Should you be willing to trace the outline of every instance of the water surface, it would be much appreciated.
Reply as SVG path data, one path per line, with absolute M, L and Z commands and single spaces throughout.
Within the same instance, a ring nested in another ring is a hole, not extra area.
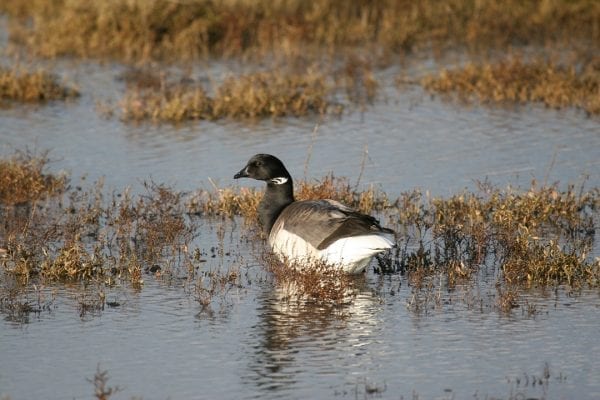
M 109 384 L 122 388 L 116 398 L 177 399 L 202 398 L 413 398 L 513 398 L 520 395 L 548 399 L 600 399 L 599 291 L 573 292 L 564 288 L 531 291 L 525 295 L 532 309 L 521 307 L 506 315 L 495 307 L 494 275 L 477 287 L 442 288 L 434 301 L 418 311 L 411 306 L 414 292 L 402 275 L 382 277 L 369 270 L 363 280 L 361 293 L 353 303 L 342 308 L 281 303 L 276 288 L 239 234 L 239 225 L 226 224 L 229 240 L 224 244 L 233 256 L 208 260 L 206 268 L 241 268 L 243 286 L 229 290 L 208 309 L 198 303 L 185 280 L 165 281 L 146 274 L 141 291 L 121 286 L 105 288 L 107 300 L 120 305 L 81 313 L 81 296 L 95 296 L 95 288 L 53 286 L 41 288 L 43 311 L 21 318 L 4 312 L 0 327 L 0 395 L 18 399 L 89 399 L 93 394 L 92 378 L 98 366 L 110 374 Z M 486 179 L 502 187 L 508 184 L 528 186 L 532 179 L 562 185 L 585 182 L 587 188 L 600 185 L 600 122 L 573 110 L 557 111 L 534 105 L 511 108 L 467 107 L 428 97 L 418 87 L 399 91 L 390 85 L 376 104 L 339 118 L 266 120 L 248 124 L 229 121 L 192 123 L 181 126 L 124 124 L 116 118 L 105 118 L 94 110 L 96 101 L 118 101 L 121 66 L 82 64 L 63 66 L 61 71 L 81 84 L 82 97 L 72 103 L 0 109 L 0 154 L 7 155 L 18 149 L 51 150 L 52 171 L 67 170 L 75 183 L 85 175 L 85 186 L 103 177 L 108 188 L 141 190 L 142 182 L 149 179 L 186 191 L 212 187 L 209 178 L 221 186 L 234 185 L 233 176 L 255 152 L 269 152 L 281 157 L 295 178 L 322 178 L 328 171 L 364 185 L 374 184 L 391 196 L 416 188 L 446 197 Z M 207 221 L 199 244 L 203 249 L 219 245 L 214 222 Z M 21 294 L 35 303 L 38 293 Z

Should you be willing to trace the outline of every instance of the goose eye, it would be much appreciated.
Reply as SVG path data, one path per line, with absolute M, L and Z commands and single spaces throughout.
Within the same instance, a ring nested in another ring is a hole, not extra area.
M 259 167 L 263 165 L 263 162 L 261 161 L 256 161 L 255 164 L 256 167 Z

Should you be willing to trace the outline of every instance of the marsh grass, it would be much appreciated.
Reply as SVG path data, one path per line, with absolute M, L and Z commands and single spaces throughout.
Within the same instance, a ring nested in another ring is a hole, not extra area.
M 145 272 L 166 279 L 183 275 L 193 288 L 191 292 L 203 307 L 221 294 L 242 285 L 239 268 L 219 269 L 203 267 L 208 250 L 195 245 L 203 221 L 215 223 L 220 244 L 211 249 L 211 253 L 230 254 L 225 245 L 222 224 L 237 216 L 243 217 L 250 243 L 258 230 L 256 212 L 263 191 L 218 186 L 189 195 L 152 182 L 145 183 L 145 193 L 134 196 L 128 190 L 107 195 L 101 181 L 89 189 L 68 186 L 67 178 L 42 173 L 47 157 L 13 157 L 0 165 L 9 164 L 14 168 L 36 171 L 33 181 L 29 173 L 17 174 L 11 185 L 32 191 L 4 197 L 1 209 L 0 244 L 2 273 L 23 285 L 51 282 L 80 282 L 111 285 L 124 281 L 136 288 L 142 288 Z M 567 285 L 575 287 L 600 285 L 600 258 L 590 256 L 594 245 L 600 205 L 600 190 L 570 186 L 563 190 L 533 182 L 529 188 L 497 188 L 484 181 L 476 192 L 466 191 L 447 198 L 424 196 L 418 191 L 405 193 L 394 200 L 372 187 L 361 190 L 343 178 L 328 175 L 319 180 L 298 182 L 297 199 L 332 198 L 367 213 L 377 213 L 386 218 L 386 225 L 396 230 L 397 247 L 378 260 L 376 271 L 381 274 L 403 274 L 414 291 L 414 306 L 418 308 L 420 298 L 441 299 L 432 278 L 449 288 L 469 283 L 478 278 L 482 266 L 499 272 L 498 309 L 509 310 L 517 301 L 520 287 Z M 356 281 L 336 269 L 319 263 L 296 268 L 271 258 L 265 253 L 264 264 L 278 285 L 315 302 L 318 298 L 338 305 L 351 300 Z M 82 300 L 82 313 L 95 311 L 95 305 L 105 303 L 94 298 L 92 302 Z M 3 299 L 3 308 L 19 313 L 27 308 Z
M 369 64 L 357 58 L 351 60 L 338 71 L 332 71 L 330 67 L 324 67 L 314 64 L 301 68 L 293 66 L 276 67 L 268 70 L 236 75 L 226 76 L 220 83 L 202 84 L 185 77 L 178 79 L 171 73 L 149 74 L 142 71 L 137 74 L 127 75 L 128 85 L 124 96 L 120 103 L 121 118 L 126 121 L 180 122 L 188 120 L 245 119 L 256 119 L 268 117 L 297 117 L 309 115 L 340 115 L 347 105 L 365 105 L 374 99 L 379 85 Z M 347 104 L 338 100 L 341 92 L 346 94 Z
M 125 121 L 181 122 L 193 120 L 240 119 L 316 115 L 341 115 L 350 106 L 364 107 L 373 102 L 384 84 L 374 72 L 417 51 L 439 56 L 458 49 L 474 59 L 481 60 L 495 53 L 534 47 L 546 57 L 560 47 L 578 54 L 573 61 L 556 63 L 540 58 L 525 62 L 520 59 L 471 63 L 456 70 L 444 70 L 419 81 L 426 89 L 436 93 L 455 94 L 462 99 L 496 103 L 540 102 L 554 108 L 575 107 L 596 115 L 600 112 L 598 46 L 600 42 L 600 6 L 593 0 L 557 1 L 505 1 L 500 4 L 491 0 L 450 0 L 441 5 L 433 0 L 417 2 L 384 0 L 373 2 L 345 2 L 337 0 L 320 0 L 307 3 L 297 0 L 283 2 L 236 0 L 219 1 L 119 0 L 91 4 L 82 0 L 16 0 L 0 4 L 0 11 L 8 15 L 10 43 L 44 57 L 75 57 L 118 60 L 133 65 L 147 65 L 149 60 L 164 68 L 164 64 L 182 64 L 223 57 L 235 57 L 243 66 L 252 65 L 244 74 L 227 77 L 219 83 L 199 84 L 191 80 L 173 81 L 163 72 L 158 73 L 138 68 L 136 74 L 125 74 L 122 78 L 138 82 L 128 86 L 118 105 L 99 104 L 98 111 L 107 116 L 118 114 Z M 0 96 L 28 102 L 77 96 L 77 90 L 59 85 L 51 74 L 40 72 L 17 75 L 14 69 L 0 72 L 7 84 L 0 85 Z
M 11 157 L 4 159 L 0 159 L 0 205 L 7 206 L 32 202 L 43 198 L 47 196 L 54 196 L 63 193 L 66 189 L 67 179 L 65 175 L 59 174 L 49 174 L 45 172 L 50 160 L 47 153 L 37 155 L 25 150 L 24 152 L 18 152 Z
M 196 279 L 194 286 L 194 296 L 195 298 L 203 308 L 203 310 L 208 310 L 211 305 L 217 300 L 223 300 L 229 290 L 241 287 L 241 280 L 239 268 L 232 268 L 206 271 L 202 271 Z
M 209 56 L 262 55 L 275 52 L 293 54 L 308 46 L 339 50 L 350 46 L 375 47 L 390 52 L 406 52 L 425 47 L 467 46 L 473 48 L 522 44 L 548 44 L 578 40 L 593 43 L 600 42 L 600 6 L 593 0 L 561 1 L 522 1 L 511 0 L 498 3 L 491 0 L 450 0 L 442 8 L 436 0 L 418 2 L 385 0 L 374 2 L 348 2 L 336 0 L 320 0 L 307 3 L 299 0 L 282 2 L 241 0 L 174 2 L 166 0 L 116 0 L 108 2 L 90 3 L 83 0 L 16 0 L 2 3 L 0 10 L 9 16 L 10 42 L 25 46 L 36 54 L 48 57 L 63 56 L 106 58 L 134 61 L 151 59 L 170 60 L 192 60 Z
M 503 272 L 503 278 L 510 283 L 547 285 L 565 283 L 572 285 L 583 284 L 597 285 L 600 271 L 597 260 L 590 260 L 588 256 L 592 248 L 597 220 L 597 211 L 600 204 L 600 193 L 597 188 L 589 191 L 578 190 L 572 186 L 561 192 L 554 186 L 539 186 L 533 181 L 531 187 L 525 191 L 512 188 L 503 191 L 484 184 L 479 194 L 465 193 L 446 199 L 432 199 L 432 235 L 434 242 L 434 257 L 437 263 L 461 262 L 468 269 L 476 268 L 483 263 L 499 263 Z
M 33 200 L 19 206 L 6 206 L 2 208 L 3 223 L 0 227 L 0 246 L 5 252 L 0 262 L 5 272 L 10 273 L 24 283 L 41 280 L 52 282 L 103 282 L 110 284 L 125 278 L 137 287 L 143 283 L 142 275 L 143 269 L 158 264 L 165 267 L 173 263 L 186 266 L 194 262 L 193 249 L 187 250 L 197 233 L 198 224 L 185 216 L 182 194 L 163 186 L 150 183 L 146 184 L 147 194 L 134 199 L 128 194 L 115 194 L 106 201 L 102 185 L 100 181 L 94 188 L 87 190 L 77 187 L 65 193 L 43 200 L 30 196 Z
M 600 59 L 594 59 L 582 65 L 565 66 L 540 58 L 525 62 L 522 58 L 516 57 L 496 62 L 488 62 L 481 64 L 469 63 L 463 67 L 452 70 L 443 69 L 441 72 L 422 78 L 421 83 L 428 91 L 455 96 L 465 101 L 477 100 L 486 103 L 516 103 L 539 102 L 551 108 L 577 107 L 591 114 L 600 114 Z
M 75 87 L 65 85 L 59 81 L 55 75 L 40 68 L 32 72 L 18 65 L 11 68 L 0 66 L 0 106 L 10 105 L 9 101 L 27 103 L 39 103 L 54 100 L 65 100 L 79 96 L 79 92 Z
M 4 314 L 9 321 L 20 323 L 25 323 L 29 321 L 31 314 L 38 315 L 46 311 L 50 311 L 54 309 L 55 296 L 53 292 L 50 296 L 45 295 L 39 286 L 35 286 L 30 290 L 23 290 L 19 285 L 9 284 L 6 279 L 3 279 L 2 286 L 0 286 L 0 313 Z
M 309 72 L 303 75 L 294 74 L 290 75 L 278 71 L 271 73 L 265 72 L 226 78 L 222 84 L 214 90 L 214 95 L 209 95 L 207 89 L 199 86 L 176 84 L 166 84 L 158 91 L 153 88 L 137 88 L 127 93 L 121 103 L 122 119 L 132 121 L 151 120 L 155 122 L 163 121 L 176 122 L 201 119 L 210 120 L 225 118 L 248 119 L 268 117 L 302 116 L 312 113 L 323 114 L 334 108 L 340 111 L 340 106 L 334 103 L 324 76 L 316 72 Z

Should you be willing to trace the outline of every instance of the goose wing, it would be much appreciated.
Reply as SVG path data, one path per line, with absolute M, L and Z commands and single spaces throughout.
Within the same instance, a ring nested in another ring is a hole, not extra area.
M 297 201 L 284 208 L 274 225 L 270 235 L 273 237 L 282 229 L 297 235 L 319 250 L 326 248 L 332 243 L 339 239 L 347 237 L 383 233 L 394 233 L 389 229 L 381 227 L 379 223 L 374 217 L 360 213 L 338 202 L 331 200 L 309 200 L 305 201 Z

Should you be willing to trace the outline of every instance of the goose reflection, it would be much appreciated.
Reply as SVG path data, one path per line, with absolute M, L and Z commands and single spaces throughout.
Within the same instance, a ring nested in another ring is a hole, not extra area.
M 377 337 L 380 326 L 381 305 L 379 299 L 368 289 L 363 275 L 356 278 L 355 291 L 350 301 L 343 305 L 326 304 L 308 301 L 297 296 L 287 287 L 271 287 L 259 295 L 260 306 L 258 310 L 260 321 L 247 341 L 250 362 L 247 372 L 243 378 L 244 382 L 252 386 L 258 397 L 267 392 L 285 397 L 293 392 L 310 394 L 311 384 L 320 379 L 327 379 L 328 375 L 338 373 L 340 369 L 369 364 L 373 361 L 368 353 L 369 345 Z

